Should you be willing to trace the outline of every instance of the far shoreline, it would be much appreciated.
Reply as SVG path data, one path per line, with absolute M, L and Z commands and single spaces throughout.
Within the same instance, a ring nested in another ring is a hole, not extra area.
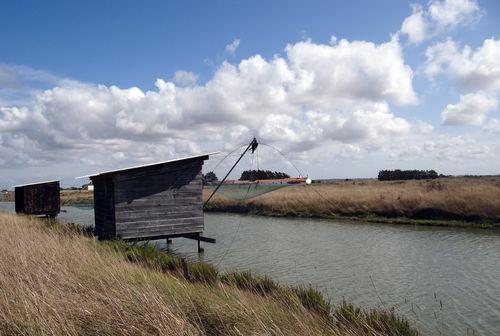
M 350 223 L 354 222 L 368 224 L 386 224 L 391 225 L 433 227 L 471 229 L 492 230 L 496 230 L 500 229 L 500 223 L 488 222 L 474 222 L 454 220 L 438 219 L 415 219 L 403 217 L 383 217 L 374 215 L 372 216 L 353 216 L 331 215 L 332 216 L 310 215 L 306 216 L 300 215 L 291 215 L 275 213 L 276 214 L 256 211 L 235 211 L 231 209 L 226 210 L 210 209 L 203 212 L 213 214 L 233 214 L 253 216 L 273 218 L 296 219 L 305 219 L 330 220 L 339 222 Z
M 360 180 L 338 181 L 336 183 L 292 186 L 264 194 L 260 196 L 242 201 L 233 200 L 226 197 L 221 193 L 217 193 L 205 209 L 206 213 L 225 213 L 244 214 L 268 217 L 326 219 L 347 222 L 352 221 L 379 224 L 409 225 L 485 229 L 500 229 L 500 178 L 495 177 L 473 178 L 457 177 L 431 180 L 394 181 L 384 182 L 373 180 Z M 86 190 L 61 190 L 61 205 L 76 205 L 93 206 L 93 192 Z M 13 193 L 0 196 L 0 201 L 14 201 Z M 204 188 L 204 200 L 211 192 L 211 188 Z

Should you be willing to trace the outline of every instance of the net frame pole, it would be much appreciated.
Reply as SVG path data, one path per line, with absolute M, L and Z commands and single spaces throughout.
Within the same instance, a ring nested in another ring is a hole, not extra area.
M 238 159 L 234 164 L 215 189 L 203 205 L 203 209 L 205 207 L 215 194 L 236 166 L 247 152 L 247 151 L 251 149 L 253 153 L 257 147 L 258 143 L 255 137 L 253 139 L 243 152 Z

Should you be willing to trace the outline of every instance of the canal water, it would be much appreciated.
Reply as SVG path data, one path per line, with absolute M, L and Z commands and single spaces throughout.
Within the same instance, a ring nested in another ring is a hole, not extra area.
M 175 238 L 171 248 L 173 252 L 193 260 L 200 259 L 217 265 L 221 271 L 240 270 L 250 270 L 259 274 L 266 274 L 280 283 L 310 285 L 322 291 L 334 304 L 345 300 L 369 307 L 394 308 L 413 322 L 423 335 L 500 335 L 500 231 L 387 225 L 312 219 L 289 219 L 210 213 L 205 215 L 205 236 L 216 238 L 217 244 L 204 243 L 205 252 L 201 255 L 196 254 L 196 241 Z M 93 208 L 72 206 L 62 208 L 67 211 L 58 216 L 61 220 L 93 225 Z M 0 209 L 13 210 L 13 203 L 0 203 Z M 159 248 L 165 248 L 165 241 L 156 241 Z

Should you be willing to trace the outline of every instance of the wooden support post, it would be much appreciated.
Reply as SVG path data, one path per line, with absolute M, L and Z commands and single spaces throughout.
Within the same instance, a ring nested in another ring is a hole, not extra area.
M 168 238 L 166 240 L 166 244 L 169 245 L 173 244 L 172 243 L 172 239 Z
M 201 240 L 197 240 L 198 249 L 198 253 L 203 253 L 204 251 L 203 247 L 201 247 Z

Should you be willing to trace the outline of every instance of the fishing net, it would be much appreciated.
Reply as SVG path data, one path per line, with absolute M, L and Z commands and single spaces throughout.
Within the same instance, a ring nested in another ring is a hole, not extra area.
M 217 193 L 222 195 L 228 198 L 239 201 L 253 198 L 291 185 L 287 184 L 269 184 L 251 183 L 249 184 L 225 184 L 221 185 Z M 209 188 L 214 189 L 216 188 L 215 184 L 214 186 L 209 186 Z
M 243 171 L 242 175 L 241 179 L 246 181 L 227 181 L 218 187 L 215 183 L 207 187 L 213 190 L 217 189 L 217 193 L 227 198 L 239 201 L 249 199 L 290 186 L 298 184 L 311 184 L 310 179 L 304 179 L 299 177 L 303 175 L 293 163 L 287 159 L 281 151 L 275 147 L 267 144 L 261 144 L 271 148 L 282 156 L 297 170 L 299 178 L 294 179 L 285 174 L 259 169 L 259 155 L 258 148 L 259 142 L 254 138 L 232 167 L 224 179 L 226 178 L 240 161 L 246 153 L 250 150 L 252 155 L 250 165 L 252 169 Z M 223 157 L 215 166 L 211 171 L 212 172 L 217 169 L 222 162 L 236 151 L 245 146 L 240 145 Z M 246 172 L 253 176 L 254 178 L 248 176 L 244 177 L 243 174 Z M 272 177 L 259 176 L 260 172 L 266 175 L 272 175 Z M 255 172 L 254 163 L 258 166 Z M 209 202 L 210 198 L 205 202 Z M 255 181 L 255 176 L 258 181 Z

